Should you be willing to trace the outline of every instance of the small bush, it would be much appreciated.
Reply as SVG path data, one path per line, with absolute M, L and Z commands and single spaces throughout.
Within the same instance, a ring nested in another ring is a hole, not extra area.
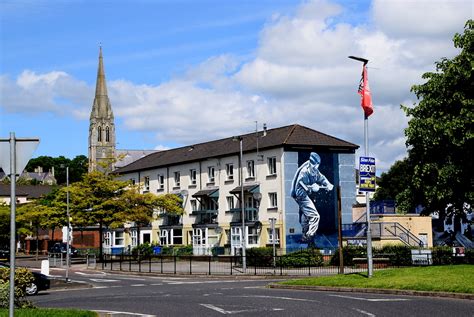
M 34 306 L 30 301 L 26 300 L 26 287 L 31 284 L 34 280 L 33 274 L 29 270 L 25 268 L 17 268 L 15 271 L 15 301 L 14 305 L 18 308 L 30 308 Z M 0 268 L 0 308 L 9 308 L 9 295 L 10 281 L 9 283 L 10 269 L 8 268 Z
M 452 248 L 450 247 L 434 247 L 432 250 L 433 265 L 446 265 L 453 264 Z
M 282 267 L 307 267 L 312 266 L 310 267 L 322 266 L 324 262 L 323 257 L 319 250 L 313 249 L 305 249 L 307 250 L 302 250 L 291 253 L 277 258 L 277 266 Z
M 273 266 L 273 249 L 268 247 L 260 247 L 256 248 L 253 248 L 246 250 L 247 263 L 251 266 L 255 266 L 266 267 Z
M 366 257 L 366 248 L 361 246 L 345 246 L 347 247 L 343 247 L 343 262 L 345 266 L 350 266 L 354 265 L 354 263 L 353 259 L 356 258 L 361 258 Z M 330 265 L 337 266 L 339 265 L 339 249 L 335 250 L 335 254 L 331 257 L 330 261 Z
M 379 249 L 374 249 L 374 257 L 388 257 L 390 260 L 390 265 L 395 266 L 408 266 L 412 265 L 411 252 L 411 247 L 403 245 L 386 245 Z
M 141 260 L 150 258 L 150 257 L 153 253 L 153 246 L 148 243 L 143 243 L 145 244 L 141 244 L 133 248 L 131 252 L 135 260 L 136 259 Z

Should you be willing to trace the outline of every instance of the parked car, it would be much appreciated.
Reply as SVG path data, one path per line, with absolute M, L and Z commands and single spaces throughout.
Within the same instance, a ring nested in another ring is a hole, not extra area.
M 62 253 L 60 254 L 66 255 L 67 244 L 65 243 L 56 243 L 50 248 L 49 253 L 52 254 L 57 254 Z M 69 246 L 69 254 L 73 257 L 78 256 L 78 250 L 74 247 L 70 245 Z
M 26 287 L 26 294 L 29 295 L 36 295 L 39 291 L 46 290 L 50 288 L 50 282 L 49 278 L 45 275 L 38 272 L 30 271 L 33 274 L 34 280 L 30 285 Z M 0 262 L 0 268 L 10 268 L 10 265 L 7 263 Z
M 8 260 L 10 258 L 10 254 L 9 250 L 0 250 L 0 259 L 3 260 Z

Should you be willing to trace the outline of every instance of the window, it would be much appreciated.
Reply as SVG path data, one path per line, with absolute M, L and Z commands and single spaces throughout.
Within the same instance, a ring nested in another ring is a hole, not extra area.
M 280 241 L 279 236 L 280 236 L 279 232 L 279 228 L 275 228 L 274 230 L 275 234 L 273 237 L 273 233 L 271 228 L 268 228 L 267 230 L 269 239 L 269 243 L 271 244 L 276 243 L 274 244 L 279 244 Z
M 228 196 L 226 197 L 227 203 L 227 204 L 228 209 L 226 210 L 231 210 L 235 208 L 234 201 L 234 197 L 232 196 Z
M 227 164 L 226 165 L 226 172 L 227 180 L 233 180 L 234 178 L 234 173 L 233 164 L 231 163 Z
M 114 246 L 123 246 L 124 240 L 124 232 L 122 231 L 115 231 L 114 234 Z
M 137 246 L 137 230 L 133 230 L 130 232 L 131 240 L 131 244 L 133 247 Z
M 247 177 L 250 178 L 254 178 L 255 176 L 254 162 L 253 160 L 249 160 L 248 162 L 247 160 Z
M 172 244 L 176 245 L 180 245 L 184 243 L 183 242 L 182 229 L 171 229 L 171 240 Z
M 168 234 L 169 234 L 168 230 L 160 230 L 160 244 L 165 246 L 168 245 L 169 245 L 169 239 Z
M 258 243 L 258 231 L 256 227 L 248 227 L 248 240 L 247 240 L 249 245 L 257 245 Z
M 110 247 L 111 245 L 111 232 L 105 232 L 104 235 L 104 239 L 103 243 L 105 247 Z
M 267 160 L 268 171 L 269 175 L 275 175 L 276 173 L 276 157 L 269 157 Z
M 277 208 L 278 206 L 277 197 L 277 193 L 275 192 L 267 194 L 269 195 L 269 207 L 272 208 Z
M 144 179 L 144 191 L 149 191 L 150 183 L 150 178 L 147 176 L 145 176 Z
M 110 130 L 108 126 L 106 128 L 106 142 L 110 142 Z
M 196 171 L 195 169 L 191 169 L 190 172 L 190 181 L 192 185 L 196 185 Z
M 175 187 L 180 187 L 180 172 L 178 171 L 176 172 L 174 172 L 174 177 Z
M 215 168 L 213 166 L 209 166 L 211 167 L 208 167 L 208 178 L 210 183 L 214 183 L 215 181 Z
M 158 190 L 163 190 L 164 188 L 164 176 L 160 174 L 157 175 L 158 185 Z
M 198 210 L 197 205 L 197 201 L 196 199 L 192 199 L 191 201 L 190 199 L 191 209 L 192 211 L 196 211 Z
M 97 129 L 97 138 L 98 142 L 101 142 L 102 140 L 102 127 L 99 126 Z

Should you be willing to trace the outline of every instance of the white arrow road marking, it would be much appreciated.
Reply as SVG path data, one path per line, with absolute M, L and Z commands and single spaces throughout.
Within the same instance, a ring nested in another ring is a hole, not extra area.
M 401 301 L 410 301 L 410 299 L 398 298 L 365 298 L 357 297 L 342 295 L 328 295 L 330 296 L 344 298 L 352 299 L 357 300 L 373 302 L 382 302 Z
M 86 276 L 104 276 L 107 274 L 104 272 L 94 273 L 78 272 L 73 272 L 76 274 Z
M 358 312 L 368 316 L 371 317 L 375 317 L 377 316 L 373 314 L 360 309 L 358 309 L 354 308 L 354 310 Z
M 222 308 L 215 306 L 211 304 L 200 304 L 200 305 L 210 309 L 218 312 L 222 314 L 236 314 L 246 312 L 252 312 L 265 311 L 268 309 L 262 308 L 258 308 L 235 310 L 226 310 Z M 270 310 L 273 311 L 280 311 L 284 309 L 278 308 L 274 308 Z
M 117 311 L 98 310 L 97 310 L 94 311 L 98 313 L 104 313 L 108 315 L 106 316 L 121 315 L 129 315 L 147 317 L 156 317 L 156 315 L 144 314 L 127 312 Z

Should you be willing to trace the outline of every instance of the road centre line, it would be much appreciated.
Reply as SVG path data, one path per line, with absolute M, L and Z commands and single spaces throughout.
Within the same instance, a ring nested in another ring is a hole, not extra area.
M 410 301 L 410 299 L 398 298 L 366 298 L 358 297 L 343 295 L 337 295 L 331 294 L 328 296 L 337 297 L 351 299 L 364 301 L 375 302 L 382 302 L 401 301 Z

